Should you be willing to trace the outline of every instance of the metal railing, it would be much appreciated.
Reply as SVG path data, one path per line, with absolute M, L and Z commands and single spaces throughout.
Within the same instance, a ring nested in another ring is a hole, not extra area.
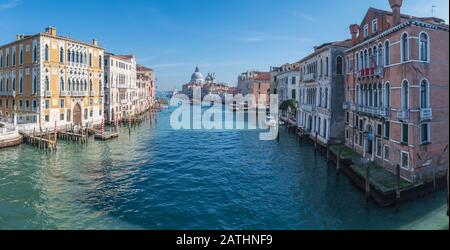
M 409 110 L 407 109 L 402 109 L 397 111 L 397 119 L 401 121 L 408 121 L 409 119 Z
M 421 108 L 420 111 L 420 119 L 421 123 L 423 121 L 428 121 L 432 119 L 432 108 Z

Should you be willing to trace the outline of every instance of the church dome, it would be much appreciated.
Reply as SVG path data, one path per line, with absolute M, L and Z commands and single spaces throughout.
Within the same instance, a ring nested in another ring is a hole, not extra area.
M 197 66 L 194 73 L 192 74 L 191 79 L 191 83 L 203 83 L 204 79 L 202 74 L 201 73 L 198 66 Z

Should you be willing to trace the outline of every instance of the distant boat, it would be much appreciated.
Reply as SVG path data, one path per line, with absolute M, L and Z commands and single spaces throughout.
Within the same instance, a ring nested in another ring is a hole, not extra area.
M 277 125 L 277 121 L 273 116 L 270 116 L 266 117 L 266 122 L 265 122 L 267 126 L 272 127 L 276 127 Z

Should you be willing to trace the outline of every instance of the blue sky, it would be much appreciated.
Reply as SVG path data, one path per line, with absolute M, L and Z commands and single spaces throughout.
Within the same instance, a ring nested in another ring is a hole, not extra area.
M 215 72 L 219 81 L 236 84 L 238 74 L 250 69 L 267 70 L 271 66 L 296 61 L 311 52 L 313 46 L 330 41 L 345 39 L 349 37 L 348 27 L 350 23 L 359 23 L 369 6 L 389 10 L 388 0 L 317 0 L 313 1 L 299 0 L 134 0 L 128 1 L 108 0 L 0 0 L 0 45 L 14 40 L 17 33 L 34 34 L 44 30 L 49 25 L 55 26 L 60 34 L 88 42 L 97 37 L 101 46 L 116 54 L 134 53 L 137 57 L 138 62 L 155 69 L 158 80 L 157 84 L 158 90 L 169 90 L 188 81 L 197 63 L 203 73 Z M 435 16 L 444 18 L 448 24 L 449 5 L 447 0 L 404 0 L 402 12 L 409 15 L 431 16 L 431 6 L 435 5 Z

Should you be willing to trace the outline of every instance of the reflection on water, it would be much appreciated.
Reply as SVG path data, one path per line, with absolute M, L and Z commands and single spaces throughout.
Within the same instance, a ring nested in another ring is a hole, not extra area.
M 86 145 L 77 145 L 61 142 L 56 153 L 48 154 L 26 145 L 0 151 L 0 229 L 26 229 L 30 228 L 61 229 L 345 229 L 448 228 L 448 218 L 446 214 L 446 190 L 416 201 L 403 204 L 399 213 L 395 213 L 393 209 L 380 208 L 373 204 L 368 210 L 364 209 L 363 196 L 345 177 L 337 184 L 334 168 L 327 166 L 326 161 L 321 155 L 315 156 L 313 148 L 307 144 L 300 145 L 295 137 L 282 131 L 279 145 L 276 141 L 259 141 L 259 132 L 239 130 L 225 131 L 183 130 L 179 131 L 172 130 L 169 125 L 170 110 L 159 113 L 157 125 L 146 124 L 128 133 L 128 129 L 122 129 L 120 139 L 106 142 L 91 141 Z

